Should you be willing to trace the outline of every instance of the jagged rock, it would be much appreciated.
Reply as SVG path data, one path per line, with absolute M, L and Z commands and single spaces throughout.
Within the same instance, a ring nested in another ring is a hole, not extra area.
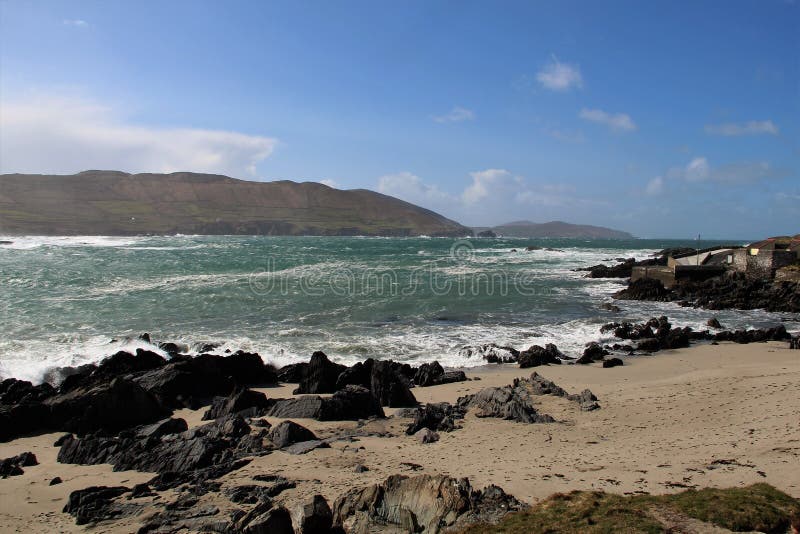
M 427 444 L 436 442 L 440 440 L 439 434 L 427 428 L 423 428 L 414 434 L 416 440 L 423 444 Z
M 467 410 L 459 406 L 454 406 L 445 402 L 440 403 L 431 403 L 418 407 L 413 414 L 414 420 L 406 430 L 406 434 L 411 435 L 415 434 L 421 430 L 426 428 L 432 431 L 440 431 L 449 432 L 457 428 L 455 421 L 463 418 Z
M 614 357 L 616 358 L 611 358 L 607 360 L 603 361 L 603 368 L 610 368 L 624 365 L 623 361 L 619 358 Z
M 366 532 L 381 531 L 438 533 L 448 528 L 483 521 L 496 521 L 508 512 L 523 509 L 527 506 L 498 489 L 481 492 L 473 490 L 467 478 L 458 480 L 442 475 L 421 475 L 409 478 L 401 475 L 393 475 L 381 484 L 348 490 L 337 499 L 333 507 L 333 524 L 344 528 L 350 532 Z
M 589 364 L 603 359 L 605 355 L 611 354 L 596 342 L 589 342 L 585 348 L 582 356 L 575 362 L 579 364 Z
M 738 330 L 733 332 L 727 331 L 719 332 L 712 337 L 716 341 L 731 341 L 737 343 L 744 344 L 757 342 L 774 341 L 779 341 L 791 339 L 791 337 L 786 330 L 784 325 L 779 325 L 775 327 L 766 329 Z
M 550 416 L 538 413 L 534 406 L 527 390 L 517 381 L 511 386 L 486 388 L 473 395 L 459 398 L 457 402 L 458 406 L 464 409 L 472 408 L 477 417 L 494 417 L 526 423 L 547 423 L 556 421 Z
M 68 503 L 63 507 L 63 512 L 72 515 L 76 518 L 76 524 L 81 525 L 114 519 L 135 514 L 141 510 L 141 506 L 135 505 L 121 505 L 114 502 L 115 498 L 130 491 L 128 487 L 120 486 L 111 487 L 101 486 L 93 486 L 84 489 L 71 492 L 68 499 Z
M 163 510 L 157 512 L 148 518 L 144 525 L 139 529 L 138 534 L 155 533 L 194 532 L 228 532 L 232 523 L 222 518 L 213 517 L 219 515 L 219 507 L 212 505 L 199 504 L 196 496 L 184 494 L 176 500 L 166 504 Z
M 302 362 L 300 363 L 290 364 L 279 369 L 277 375 L 279 382 L 290 383 L 299 383 L 306 377 L 308 370 L 308 362 Z
M 520 352 L 512 347 L 502 346 L 493 343 L 476 346 L 468 346 L 463 348 L 459 351 L 459 355 L 466 358 L 471 358 L 477 356 L 481 357 L 488 363 L 516 363 Z
M 5 478 L 12 476 L 18 476 L 24 474 L 23 467 L 33 466 L 38 465 L 38 461 L 35 455 L 30 452 L 25 452 L 16 456 L 0 460 L 0 477 Z
M 540 395 L 551 395 L 561 397 L 567 397 L 568 393 L 562 388 L 551 381 L 534 372 L 529 379 L 529 386 L 533 394 Z
M 671 291 L 665 288 L 661 281 L 648 278 L 643 278 L 630 282 L 628 287 L 615 293 L 612 298 L 623 300 L 669 301 L 673 299 Z
M 597 397 L 588 389 L 584 389 L 580 394 L 568 395 L 568 399 L 579 403 L 581 410 L 586 411 L 593 411 L 600 408 Z
M 292 444 L 283 448 L 282 450 L 287 453 L 295 455 L 307 454 L 307 453 L 319 448 L 330 448 L 330 446 L 327 442 L 320 440 L 310 440 Z
M 342 389 L 348 385 L 357 385 L 365 388 L 370 389 L 371 383 L 372 366 L 374 365 L 374 359 L 370 358 L 363 362 L 358 362 L 352 366 L 346 369 L 337 377 L 336 386 L 336 390 Z
M 325 498 L 320 495 L 314 495 L 309 502 L 304 503 L 295 506 L 291 513 L 295 534 L 329 534 L 333 523 L 333 515 L 330 507 Z
M 52 396 L 56 393 L 56 389 L 48 383 L 43 383 L 34 387 L 32 382 L 9 378 L 0 382 L 0 403 L 9 405 L 21 403 L 29 403 L 40 402 Z
M 691 329 L 687 327 L 686 329 L 675 328 L 668 331 L 661 339 L 661 349 L 670 349 L 685 348 L 690 346 L 690 339 L 689 334 L 691 333 Z
M 176 418 L 168 418 L 150 425 L 146 425 L 135 430 L 135 435 L 140 438 L 159 438 L 166 435 L 179 433 L 188 430 L 188 425 L 184 419 Z M 53 445 L 57 446 L 61 446 L 64 440 L 68 439 L 72 435 L 64 435 Z
M 543 348 L 535 344 L 525 351 L 521 352 L 518 359 L 520 368 L 527 368 L 550 364 L 561 364 L 561 358 L 563 355 L 554 344 L 548 344 Z
M 187 407 L 196 409 L 215 396 L 228 396 L 237 385 L 244 386 L 273 384 L 277 382 L 277 374 L 273 367 L 265 364 L 258 354 L 238 351 L 228 356 L 221 356 L 210 354 L 202 354 L 193 358 L 184 356 L 175 358 L 162 367 L 137 375 L 134 380 L 157 397 L 163 405 L 174 408 Z
M 272 417 L 285 418 L 309 418 L 324 421 L 353 420 L 366 419 L 372 417 L 385 417 L 383 410 L 377 400 L 369 390 L 360 386 L 349 385 L 329 398 L 322 398 L 318 396 L 303 396 L 291 399 L 277 399 L 267 415 Z
M 292 421 L 284 421 L 271 429 L 269 436 L 270 440 L 276 448 L 283 448 L 299 442 L 314 440 L 318 439 L 314 433 L 306 428 Z
M 64 441 L 58 455 L 58 462 L 91 465 L 106 463 L 112 464 L 115 470 L 134 470 L 159 473 L 159 477 L 150 482 L 153 487 L 168 488 L 186 482 L 201 484 L 208 480 L 212 480 L 243 465 L 236 460 L 237 455 L 247 455 L 268 452 L 259 447 L 254 448 L 247 438 L 251 428 L 238 416 L 228 416 L 203 426 L 182 432 L 163 435 L 141 435 L 138 429 L 122 433 L 115 437 L 89 436 L 82 439 L 69 438 Z
M 258 505 L 241 519 L 234 530 L 236 532 L 241 532 L 244 534 L 294 534 L 294 529 L 292 523 L 291 515 L 287 509 L 283 507 L 275 507 L 269 502 Z
M 50 480 L 49 485 L 50 486 L 61 484 L 64 481 L 59 477 L 57 476 Z
M 229 415 L 239 415 L 243 417 L 259 417 L 265 415 L 274 402 L 268 399 L 263 393 L 238 387 L 227 397 L 219 397 L 215 398 L 210 409 L 203 416 L 202 420 L 208 420 L 215 419 Z
M 371 383 L 370 391 L 379 402 L 381 406 L 387 406 L 395 408 L 416 406 L 417 402 L 415 397 L 408 387 L 407 379 L 394 368 L 393 362 L 389 361 L 375 361 L 372 367 L 370 385 Z
M 417 371 L 414 377 L 414 382 L 416 386 L 425 387 L 456 382 L 466 381 L 467 377 L 463 371 L 452 371 L 446 372 L 437 360 L 431 363 L 422 364 Z
M 299 387 L 293 393 L 297 394 L 332 393 L 336 390 L 336 383 L 339 376 L 348 367 L 331 362 L 325 354 L 320 351 L 316 351 L 312 355 L 307 367 L 305 375 L 299 383 Z
M 718 329 L 722 329 L 723 328 L 721 324 L 717 318 L 713 317 L 709 319 L 708 320 L 706 324 L 706 325 L 711 328 Z
M 285 490 L 296 487 L 295 483 L 279 476 L 274 476 L 269 479 L 265 485 L 243 485 L 227 488 L 224 492 L 227 497 L 234 503 L 250 504 L 255 504 L 261 501 L 268 501 L 272 498 L 277 496 Z
M 155 397 L 139 385 L 124 378 L 117 378 L 108 383 L 100 384 L 87 390 L 77 388 L 66 393 L 47 399 L 44 404 L 49 408 L 49 417 L 52 427 L 82 435 L 91 432 L 101 432 L 114 433 L 134 425 L 156 421 L 168 414 Z

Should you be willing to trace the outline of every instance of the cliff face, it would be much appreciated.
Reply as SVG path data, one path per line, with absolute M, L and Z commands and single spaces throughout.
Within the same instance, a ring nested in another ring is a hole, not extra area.
M 132 175 L 116 171 L 87 171 L 74 175 L 32 175 L 12 174 L 0 175 L 0 234 L 67 235 L 206 234 L 303 235 L 457 236 L 471 235 L 471 230 L 436 213 L 392 197 L 366 190 L 339 190 L 314 182 L 298 183 L 290 181 L 250 182 L 219 175 L 185 173 Z

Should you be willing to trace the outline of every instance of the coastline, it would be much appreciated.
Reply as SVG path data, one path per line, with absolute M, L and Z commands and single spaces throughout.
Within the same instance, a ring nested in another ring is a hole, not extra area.
M 412 389 L 419 402 L 455 402 L 458 397 L 490 386 L 505 386 L 518 377 L 528 377 L 534 371 L 573 393 L 588 387 L 598 396 L 601 410 L 584 412 L 568 400 L 547 395 L 534 397 L 537 409 L 554 417 L 557 423 L 525 424 L 467 414 L 460 430 L 440 433 L 440 441 L 425 445 L 403 432 L 409 421 L 392 408 L 385 411 L 389 418 L 366 423 L 295 420 L 324 439 L 347 427 L 360 435 L 353 440 L 332 441 L 331 447 L 296 456 L 280 451 L 254 458 L 250 464 L 221 478 L 223 488 L 251 483 L 254 474 L 279 474 L 297 483 L 275 498 L 275 503 L 293 504 L 320 493 L 331 503 L 348 488 L 378 483 L 395 474 L 447 474 L 455 478 L 468 477 L 476 489 L 494 483 L 524 502 L 534 503 L 556 492 L 597 489 L 619 494 L 672 493 L 691 487 L 735 487 L 764 481 L 796 498 L 800 497 L 800 431 L 797 426 L 800 398 L 794 394 L 800 378 L 800 355 L 782 342 L 705 345 L 626 358 L 624 366 L 607 369 L 594 365 L 552 365 L 523 370 L 512 364 L 491 365 L 465 370 L 471 381 Z M 41 464 L 25 468 L 25 474 L 0 481 L 0 523 L 17 532 L 87 531 L 75 524 L 73 517 L 61 512 L 71 491 L 94 485 L 133 485 L 150 480 L 152 474 L 127 471 L 113 472 L 111 465 L 85 466 L 56 463 L 58 448 L 52 445 L 62 432 L 0 442 L 0 459 L 31 450 Z M 91 527 L 90 532 L 136 531 L 143 515 Z M 219 507 L 221 516 L 237 507 L 220 492 L 204 495 L 200 501 Z M 257 390 L 272 398 L 289 397 L 294 386 L 289 384 Z M 173 417 L 183 417 L 191 427 L 198 425 L 205 409 L 176 411 Z M 176 490 L 166 490 L 163 500 L 173 500 Z M 54 476 L 62 477 L 63 484 L 48 486 Z M 367 472 L 355 472 L 358 463 L 368 467 Z M 412 472 L 403 462 L 421 466 Z M 274 426 L 282 419 L 267 417 Z

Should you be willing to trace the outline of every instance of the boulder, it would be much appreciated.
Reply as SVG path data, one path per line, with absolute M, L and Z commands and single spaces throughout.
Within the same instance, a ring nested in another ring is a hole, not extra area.
M 337 377 L 336 386 L 336 390 L 342 389 L 348 385 L 357 385 L 369 389 L 371 386 L 372 367 L 375 361 L 371 358 L 363 362 L 358 362 L 352 366 L 346 369 Z
M 655 352 L 661 350 L 661 342 L 656 338 L 649 338 L 647 339 L 642 339 L 636 346 L 636 350 L 648 352 Z
M 130 491 L 128 487 L 120 486 L 111 487 L 101 486 L 94 486 L 71 492 L 67 502 L 62 511 L 76 517 L 76 524 L 81 525 L 119 518 L 140 511 L 140 506 L 119 506 L 113 502 L 115 498 Z
M 612 297 L 621 300 L 668 301 L 673 300 L 672 292 L 664 287 L 661 281 L 649 278 L 643 278 L 629 283 L 628 287 L 615 293 Z
M 458 406 L 463 409 L 473 409 L 476 417 L 493 417 L 525 423 L 548 423 L 556 421 L 550 416 L 545 414 L 539 414 L 533 405 L 531 397 L 527 389 L 516 379 L 512 386 L 486 388 L 475 394 L 459 398 L 457 402 Z
M 436 442 L 440 440 L 439 434 L 427 428 L 423 428 L 414 434 L 414 438 L 422 444 L 427 444 Z
M 569 395 L 565 390 L 551 381 L 543 377 L 534 371 L 528 381 L 529 387 L 532 393 L 536 395 L 551 395 L 559 397 L 565 397 Z
M 6 478 L 10 476 L 18 476 L 24 474 L 23 467 L 39 465 L 36 456 L 31 452 L 25 452 L 16 456 L 0 460 L 0 478 Z
M 300 363 L 290 364 L 279 369 L 277 373 L 278 381 L 286 383 L 299 383 L 306 377 L 309 364 L 305 361 Z
M 101 384 L 86 390 L 79 388 L 51 398 L 44 401 L 50 412 L 49 417 L 52 427 L 82 435 L 91 432 L 115 433 L 123 429 L 133 426 L 157 421 L 168 414 L 153 394 L 147 391 L 138 384 L 123 378 L 117 378 L 108 383 Z
M 790 339 L 789 346 L 790 349 L 800 349 L 800 336 L 794 336 L 794 337 Z
M 717 318 L 713 317 L 709 319 L 708 320 L 706 324 L 706 325 L 711 328 L 718 329 L 722 329 L 723 328 L 721 324 Z
M 581 410 L 586 411 L 593 411 L 600 408 L 597 397 L 588 389 L 585 389 L 579 394 L 568 395 L 567 399 L 577 402 L 580 406 Z
M 388 361 L 375 361 L 372 367 L 370 379 L 370 390 L 381 406 L 386 406 L 394 408 L 412 407 L 417 405 L 417 400 L 411 392 L 408 385 L 408 379 L 394 368 L 394 362 Z
M 619 358 L 614 357 L 603 361 L 603 368 L 610 368 L 623 365 L 623 361 Z
M 276 399 L 274 404 L 266 414 L 271 417 L 286 418 L 308 418 L 323 421 L 353 420 L 366 419 L 372 417 L 385 417 L 384 412 L 378 401 L 367 388 L 349 384 L 329 398 L 310 395 L 289 399 Z
M 450 528 L 481 522 L 495 522 L 508 512 L 526 509 L 525 505 L 500 490 L 483 492 L 474 491 L 467 479 L 454 479 L 444 475 L 421 475 L 413 477 L 393 475 L 380 484 L 349 490 L 336 500 L 333 507 L 333 524 L 350 532 L 409 532 L 438 533 Z
M 233 415 L 237 414 L 243 417 L 251 418 L 258 417 L 265 415 L 274 402 L 266 397 L 263 393 L 238 387 L 227 397 L 219 397 L 215 398 L 210 409 L 203 416 L 203 420 L 208 420 L 215 419 L 229 415 Z
M 284 421 L 271 429 L 268 436 L 270 440 L 276 448 L 283 448 L 299 442 L 314 440 L 318 439 L 314 433 L 306 428 L 292 421 Z
M 290 513 L 285 507 L 273 507 L 262 514 L 252 518 L 248 518 L 241 528 L 235 531 L 245 534 L 294 534 L 294 530 Z
M 414 421 L 406 428 L 406 434 L 411 435 L 415 434 L 421 430 L 426 428 L 432 431 L 440 431 L 449 432 L 458 428 L 455 421 L 463 419 L 467 410 L 459 406 L 454 406 L 445 402 L 440 403 L 430 403 L 416 408 L 413 415 Z
M 325 354 L 319 350 L 313 353 L 308 365 L 305 375 L 299 383 L 299 387 L 293 393 L 298 394 L 333 393 L 336 389 L 336 383 L 339 376 L 348 367 L 331 362 Z
M 527 368 L 551 364 L 561 364 L 561 358 L 563 355 L 554 344 L 547 344 L 544 348 L 535 344 L 525 351 L 521 352 L 518 359 L 520 368 Z
M 585 348 L 582 356 L 575 362 L 579 364 L 589 364 L 603 359 L 605 355 L 611 354 L 599 344 L 595 342 L 589 342 Z
M 24 403 L 33 403 L 40 402 L 56 394 L 56 389 L 48 383 L 43 383 L 39 385 L 35 386 L 30 382 L 13 378 L 9 378 L 0 382 L 0 404 L 10 405 Z

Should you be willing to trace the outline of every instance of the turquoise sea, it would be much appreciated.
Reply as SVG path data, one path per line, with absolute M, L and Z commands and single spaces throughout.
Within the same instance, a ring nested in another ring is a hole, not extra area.
M 646 258 L 662 248 L 678 246 L 704 247 L 720 243 L 708 241 L 643 240 L 491 239 L 177 236 L 167 237 L 2 237 L 13 242 L 0 247 L 0 376 L 40 380 L 49 368 L 93 362 L 119 350 L 147 346 L 137 335 L 148 331 L 154 341 L 179 341 L 195 352 L 202 343 L 218 343 L 217 351 L 243 349 L 257 352 L 277 365 L 306 360 L 314 350 L 322 350 L 334 359 L 348 364 L 369 357 L 415 362 L 437 360 L 450 367 L 483 365 L 482 346 L 491 343 L 519 348 L 552 342 L 568 354 L 577 355 L 587 341 L 603 339 L 598 328 L 609 320 L 639 320 L 664 313 L 678 326 L 702 327 L 714 315 L 728 328 L 774 325 L 783 318 L 789 330 L 800 328 L 797 318 L 757 311 L 709 311 L 683 308 L 671 303 L 619 302 L 622 313 L 612 313 L 598 307 L 625 284 L 621 279 L 588 279 L 574 269 L 626 257 Z M 525 251 L 531 245 L 554 249 Z

